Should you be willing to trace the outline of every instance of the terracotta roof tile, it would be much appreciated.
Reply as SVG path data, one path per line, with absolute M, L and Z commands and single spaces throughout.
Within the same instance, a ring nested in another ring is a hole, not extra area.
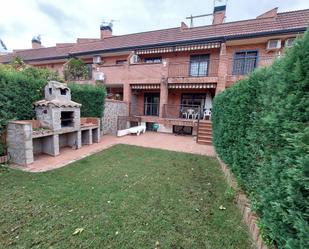
M 32 49 L 15 52 L 13 56 L 21 56 L 25 61 L 30 60 L 41 60 L 49 58 L 62 57 L 68 56 L 70 54 L 86 53 L 91 52 L 118 49 L 122 49 L 143 46 L 163 45 L 167 43 L 175 43 L 198 40 L 217 39 L 224 37 L 228 39 L 234 37 L 261 33 L 299 29 L 306 29 L 309 23 L 309 9 L 296 11 L 278 13 L 276 17 L 260 18 L 226 23 L 185 29 L 181 28 L 175 28 L 160 30 L 138 33 L 111 37 L 103 40 L 80 43 L 71 46 L 61 47 L 53 47 L 36 49 Z M 11 55 L 0 56 L 0 62 L 5 62 L 9 61 L 8 59 L 12 58 L 12 53 Z
M 219 24 L 186 29 L 175 28 L 125 35 L 108 38 L 102 41 L 75 45 L 72 49 L 71 53 L 89 52 L 92 51 L 113 49 L 142 46 L 151 45 L 157 45 L 166 43 L 181 42 L 195 40 L 207 39 L 233 36 L 275 31 L 300 28 L 306 28 L 309 23 L 309 8 L 308 10 L 304 10 L 281 13 L 278 13 L 277 17 L 273 18 L 263 18 Z

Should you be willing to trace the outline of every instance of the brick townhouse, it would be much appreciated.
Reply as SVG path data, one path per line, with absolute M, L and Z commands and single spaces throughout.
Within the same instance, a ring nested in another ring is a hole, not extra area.
M 64 64 L 71 57 L 82 58 L 89 66 L 90 78 L 93 82 L 97 79 L 106 86 L 110 97 L 119 98 L 129 104 L 130 116 L 139 117 L 139 120 L 147 122 L 149 129 L 154 122 L 159 126 L 158 130 L 165 132 L 182 132 L 196 135 L 198 131 L 196 120 L 208 119 L 211 110 L 213 97 L 256 68 L 270 65 L 274 58 L 283 54 L 285 48 L 291 47 L 295 38 L 304 33 L 309 22 L 309 9 L 303 10 L 278 13 L 277 8 L 270 10 L 253 19 L 233 22 L 224 22 L 226 6 L 216 6 L 213 12 L 213 20 L 211 25 L 190 28 L 183 22 L 180 27 L 125 35 L 113 36 L 111 25 L 100 25 L 100 39 L 90 39 L 78 38 L 76 43 L 60 43 L 53 47 L 42 48 L 39 38 L 32 40 L 33 49 L 17 51 L 0 57 L 0 63 L 7 63 L 15 56 L 20 56 L 26 63 L 40 67 L 47 67 L 62 73 Z

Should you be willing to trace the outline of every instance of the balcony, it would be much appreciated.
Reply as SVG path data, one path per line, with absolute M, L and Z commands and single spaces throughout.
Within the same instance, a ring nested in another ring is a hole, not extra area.
M 228 63 L 228 80 L 227 85 L 229 86 L 235 82 L 244 78 L 256 69 L 259 68 L 271 66 L 276 56 L 249 56 L 251 57 L 241 58 L 229 58 Z
M 145 84 L 158 83 L 156 84 L 161 83 L 163 75 L 164 75 L 164 70 L 166 70 L 166 66 L 162 63 L 140 63 L 136 64 L 130 64 L 128 67 L 128 80 L 130 84 L 136 84 L 141 83 Z
M 169 63 L 168 74 L 168 83 L 212 83 L 217 82 L 218 78 L 218 73 L 219 59 L 209 59 L 209 60 L 202 62 L 197 65 L 189 61 L 181 62 L 173 62 Z
M 159 103 L 145 103 L 141 105 L 138 105 L 130 104 L 130 116 L 159 116 L 160 111 L 160 107 Z
M 162 117 L 164 118 L 171 119 L 179 119 L 192 120 L 205 119 L 209 119 L 210 111 L 210 109 L 205 109 L 199 105 L 170 105 L 166 104 L 163 108 L 163 113 Z
M 137 84 L 141 83 L 145 84 L 152 83 L 161 83 L 163 71 L 167 68 L 161 63 L 139 63 L 137 64 L 133 64 L 111 65 L 105 65 L 100 68 L 100 71 L 104 73 L 104 79 L 105 77 L 104 84 L 118 84 L 128 82 L 131 84 Z

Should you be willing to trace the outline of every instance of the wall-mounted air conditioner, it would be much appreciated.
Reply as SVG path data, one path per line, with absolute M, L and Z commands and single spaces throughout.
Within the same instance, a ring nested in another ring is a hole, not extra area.
M 101 56 L 97 55 L 93 57 L 93 64 L 100 64 L 102 60 L 101 61 Z
M 137 54 L 133 54 L 130 58 L 130 64 L 135 64 L 140 62 L 140 58 Z
M 95 76 L 95 80 L 98 81 L 104 81 L 105 80 L 105 76 L 103 72 L 96 72 L 94 76 Z
M 281 48 L 281 40 L 279 39 L 275 40 L 269 40 L 267 44 L 267 50 L 276 50 Z
M 295 40 L 295 38 L 287 38 L 289 39 L 285 40 L 285 47 L 289 48 L 292 47 Z

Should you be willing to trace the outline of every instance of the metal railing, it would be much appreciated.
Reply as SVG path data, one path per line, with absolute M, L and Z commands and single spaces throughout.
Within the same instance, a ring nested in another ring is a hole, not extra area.
M 260 57 L 256 56 L 257 57 L 253 56 L 252 57 L 240 58 L 229 58 L 228 63 L 228 75 L 236 76 L 245 75 L 246 75 L 252 72 L 256 69 L 258 68 L 271 66 L 273 62 L 277 57 L 275 56 L 264 56 Z
M 128 128 L 132 126 L 136 126 L 137 124 L 141 122 L 141 118 L 140 117 L 124 116 L 118 116 L 117 121 L 117 130 L 123 130 Z
M 181 119 L 196 120 L 202 118 L 203 118 L 204 112 L 204 108 L 198 105 L 171 105 L 165 104 L 163 107 L 163 118 Z
M 159 116 L 160 112 L 160 104 L 158 103 L 144 103 L 144 104 L 137 105 L 139 104 L 130 104 L 130 116 Z
M 219 59 L 208 59 L 208 60 L 197 62 L 192 61 L 176 62 L 170 62 L 169 64 L 168 73 L 168 77 L 176 77 L 174 78 L 181 77 L 214 77 L 218 76 L 218 73 Z

